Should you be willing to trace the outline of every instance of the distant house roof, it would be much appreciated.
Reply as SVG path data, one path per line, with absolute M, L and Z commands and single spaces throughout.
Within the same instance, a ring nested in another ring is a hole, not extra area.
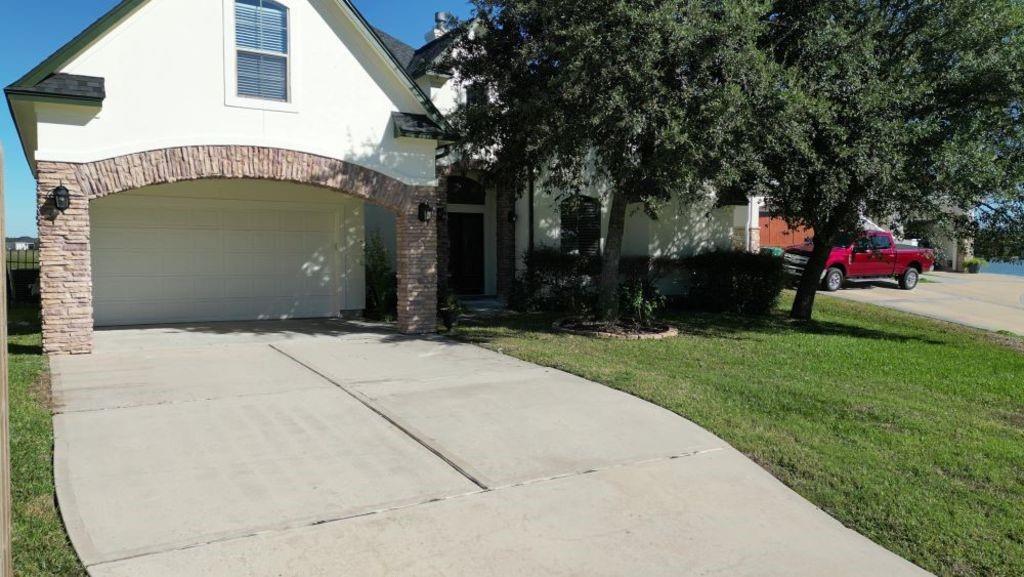
M 33 86 L 11 86 L 5 92 L 10 95 L 44 96 L 88 102 L 102 103 L 106 96 L 104 78 L 60 73 L 56 73 L 48 76 Z

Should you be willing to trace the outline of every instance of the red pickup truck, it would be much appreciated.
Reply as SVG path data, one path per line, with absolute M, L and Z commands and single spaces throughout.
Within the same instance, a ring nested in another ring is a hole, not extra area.
M 839 290 L 847 279 L 863 281 L 897 279 L 902 289 L 911 291 L 917 286 L 921 273 L 932 271 L 935 261 L 934 251 L 911 246 L 898 246 L 891 233 L 883 231 L 868 231 L 856 237 L 849 236 L 838 239 L 830 254 L 822 280 L 822 289 L 831 292 Z M 808 243 L 787 248 L 784 255 L 784 268 L 789 275 L 801 277 L 812 252 L 813 244 Z

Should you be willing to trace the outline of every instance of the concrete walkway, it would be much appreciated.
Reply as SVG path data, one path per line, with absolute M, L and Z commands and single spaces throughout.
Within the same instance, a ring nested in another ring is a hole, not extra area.
M 901 291 L 895 283 L 851 283 L 849 287 L 836 293 L 820 293 L 841 298 L 883 306 L 919 315 L 991 331 L 1007 331 L 1024 336 L 1024 277 L 992 274 L 980 274 L 976 275 L 936 272 L 925 276 L 934 283 L 923 282 L 913 291 Z
M 833 577 L 922 576 L 928 574 L 840 525 L 716 437 L 664 409 L 574 376 L 524 363 L 480 348 L 439 339 L 408 339 L 366 325 L 314 322 L 137 329 L 99 332 L 93 356 L 54 359 L 56 483 L 61 510 L 76 549 L 94 577 L 337 577 L 624 576 Z

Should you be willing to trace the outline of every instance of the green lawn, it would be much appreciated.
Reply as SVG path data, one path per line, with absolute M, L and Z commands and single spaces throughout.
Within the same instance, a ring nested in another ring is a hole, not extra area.
M 743 451 L 792 488 L 846 524 L 893 551 L 942 576 L 1024 576 L 1024 341 L 1008 336 L 993 335 L 883 309 L 819 297 L 815 324 L 790 324 L 782 314 L 759 320 L 686 313 L 670 318 L 684 333 L 678 338 L 661 341 L 614 341 L 550 334 L 551 316 L 528 315 L 489 320 L 459 329 L 455 336 L 529 361 L 565 370 L 647 399 L 699 423 Z
M 10 312 L 9 334 L 10 368 L 9 372 L 11 405 L 10 418 L 12 462 L 13 534 L 13 552 L 15 573 L 19 577 L 85 576 L 84 571 L 68 541 L 55 504 L 52 464 L 53 437 L 46 361 L 42 355 L 37 308 L 16 308 Z

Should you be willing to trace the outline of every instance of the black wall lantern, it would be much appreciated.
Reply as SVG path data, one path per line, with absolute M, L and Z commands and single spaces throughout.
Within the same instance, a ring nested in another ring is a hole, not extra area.
M 71 201 L 69 190 L 65 186 L 61 185 L 53 190 L 53 199 L 55 208 L 63 214 L 70 207 Z
M 420 221 L 425 223 L 431 221 L 434 211 L 433 207 L 426 203 L 420 203 L 418 209 L 418 216 Z
M 511 224 L 516 224 L 518 220 L 518 215 L 515 210 L 510 210 L 508 214 L 508 222 Z

